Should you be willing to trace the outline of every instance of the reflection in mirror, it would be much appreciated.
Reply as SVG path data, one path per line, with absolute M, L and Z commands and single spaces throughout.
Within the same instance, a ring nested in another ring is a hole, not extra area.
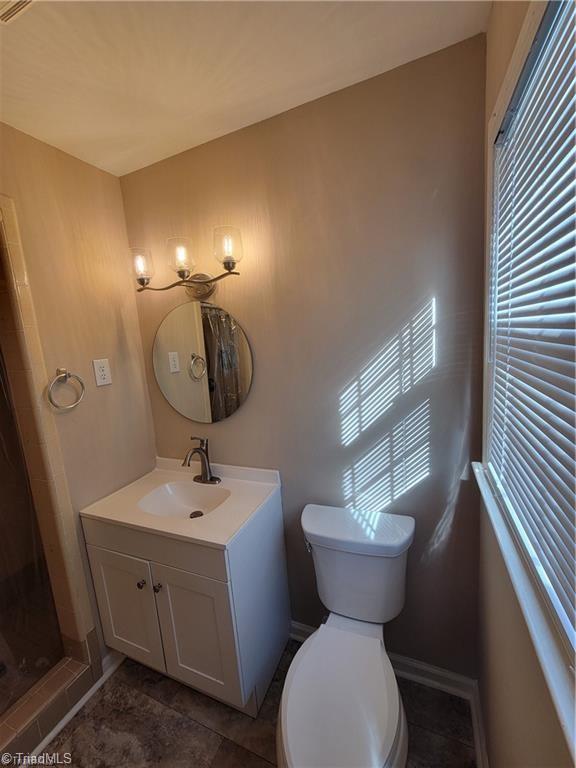
M 169 403 L 180 413 L 191 420 L 204 423 L 221 421 L 236 411 L 248 396 L 252 378 L 252 356 L 246 335 L 234 318 L 226 311 L 210 304 L 188 302 L 177 307 L 165 317 L 157 332 L 153 348 L 153 364 L 157 383 Z

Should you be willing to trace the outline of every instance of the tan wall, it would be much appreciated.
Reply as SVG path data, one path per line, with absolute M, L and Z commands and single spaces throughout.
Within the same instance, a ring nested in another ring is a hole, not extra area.
M 72 502 L 77 510 L 147 472 L 153 464 L 154 440 L 146 388 L 142 371 L 142 355 L 133 286 L 130 276 L 122 201 L 118 179 L 7 126 L 1 126 L 0 191 L 15 200 L 24 251 L 46 365 L 49 373 L 63 366 L 82 376 L 86 385 L 86 398 L 74 412 L 58 414 L 56 420 Z M 91 361 L 102 356 L 110 359 L 113 381 L 112 386 L 96 388 Z
M 281 469 L 294 619 L 313 624 L 323 615 L 316 593 L 311 559 L 304 546 L 298 518 L 306 502 L 343 504 L 342 480 L 346 469 L 422 401 L 430 398 L 432 474 L 388 508 L 417 517 L 416 541 L 410 553 L 407 600 L 403 614 L 387 628 L 387 643 L 393 650 L 465 673 L 475 672 L 478 498 L 466 471 L 471 456 L 478 456 L 480 415 L 479 368 L 482 306 L 483 190 L 484 38 L 478 37 L 121 178 L 130 244 L 150 246 L 157 260 L 156 283 L 172 279 L 163 263 L 164 238 L 176 233 L 192 237 L 201 270 L 215 272 L 218 266 L 210 257 L 212 228 L 226 222 L 242 228 L 246 255 L 239 276 L 222 282 L 215 300 L 233 314 L 244 327 L 254 352 L 254 382 L 247 403 L 231 418 L 219 424 L 196 426 L 172 410 L 157 388 L 150 365 L 154 332 L 167 312 L 187 297 L 177 292 L 140 294 L 138 304 L 159 455 L 179 457 L 188 449 L 190 434 L 209 436 L 215 461 Z M 434 295 L 438 305 L 437 367 L 347 448 L 340 441 L 339 396 L 381 347 Z
M 519 605 L 486 510 L 482 507 L 480 554 L 480 686 L 490 768 L 558 768 L 573 764 Z M 486 111 L 487 121 L 492 111 L 529 4 L 525 2 L 498 2 L 493 4 L 487 38 Z
M 481 667 L 480 688 L 490 768 L 567 768 L 573 765 L 544 677 L 486 510 L 482 507 L 481 538 L 481 601 Z

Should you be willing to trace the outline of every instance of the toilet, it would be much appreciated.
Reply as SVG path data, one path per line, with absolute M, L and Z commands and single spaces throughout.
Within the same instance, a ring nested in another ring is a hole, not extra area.
M 338 507 L 306 505 L 301 520 L 307 545 L 313 557 L 319 596 L 330 613 L 326 622 L 303 643 L 289 668 L 282 696 L 277 729 L 278 765 L 284 768 L 405 768 L 408 743 L 406 720 L 395 676 L 383 642 L 383 624 L 397 616 L 403 607 L 407 553 L 414 536 L 415 520 L 410 517 L 383 513 L 371 514 Z

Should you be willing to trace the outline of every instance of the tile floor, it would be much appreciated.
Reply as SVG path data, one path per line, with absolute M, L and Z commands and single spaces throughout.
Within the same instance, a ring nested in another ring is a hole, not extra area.
M 73 768 L 146 768 L 156 766 L 167 768 L 268 768 L 275 763 L 275 737 L 276 717 L 286 671 L 299 644 L 290 641 L 280 663 L 259 715 L 255 720 L 128 659 L 47 748 L 47 752 L 71 753 Z M 475 768 L 470 710 L 466 701 L 406 680 L 399 680 L 409 725 L 410 741 L 408 768 Z

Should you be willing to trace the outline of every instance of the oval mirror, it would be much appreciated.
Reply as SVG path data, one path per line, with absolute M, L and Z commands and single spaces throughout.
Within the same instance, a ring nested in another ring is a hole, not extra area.
M 235 319 L 225 310 L 210 304 L 188 302 L 177 307 L 165 317 L 158 329 L 153 346 L 153 364 L 156 380 L 163 394 L 173 408 L 189 419 L 197 422 L 208 423 L 221 421 L 232 414 L 240 407 L 247 397 L 252 381 L 252 355 L 246 335 Z

